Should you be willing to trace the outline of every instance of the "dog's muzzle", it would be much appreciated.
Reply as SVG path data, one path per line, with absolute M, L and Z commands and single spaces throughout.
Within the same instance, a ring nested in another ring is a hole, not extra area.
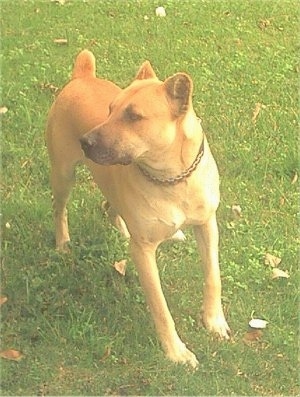
M 118 164 L 123 165 L 128 165 L 133 161 L 130 155 L 118 152 L 114 147 L 115 146 L 109 147 L 105 146 L 102 142 L 98 134 L 89 133 L 80 138 L 81 147 L 86 157 L 90 159 L 96 163 L 102 165 L 114 165 Z

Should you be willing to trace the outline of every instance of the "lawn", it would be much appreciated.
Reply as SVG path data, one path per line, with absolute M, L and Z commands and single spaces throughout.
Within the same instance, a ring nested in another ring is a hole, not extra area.
M 299 182 L 298 141 L 299 5 L 297 1 L 275 0 L 182 1 L 166 0 L 160 3 L 148 0 L 76 1 L 28 1 L 1 1 L 2 60 L 1 75 L 2 168 L 1 193 L 2 248 L 1 255 L 1 295 L 8 298 L 1 306 L 1 352 L 12 349 L 22 354 L 18 360 L 1 359 L 0 395 L 241 395 L 286 396 L 299 394 L 297 358 L 299 330 L 298 228 L 297 219 Z M 48 160 L 44 142 L 44 128 L 48 110 L 58 90 L 68 81 L 76 54 L 83 48 L 92 49 L 97 59 L 98 75 L 111 80 L 124 87 L 130 83 L 142 62 L 149 59 L 161 80 L 179 71 L 186 71 L 194 80 L 194 107 L 201 118 L 221 174 L 221 203 L 218 214 L 221 239 L 220 248 L 224 308 L 233 333 L 231 342 L 220 342 L 207 333 L 199 323 L 203 280 L 195 241 L 188 230 L 186 243 L 165 243 L 157 253 L 163 287 L 180 335 L 197 355 L 200 363 L 199 370 L 194 372 L 166 360 L 160 348 L 134 267 L 128 256 L 127 243 L 109 223 L 101 208 L 102 197 L 85 169 L 78 169 L 76 186 L 69 207 L 72 250 L 68 256 L 55 252 Z M 266 253 L 282 260 L 277 266 L 290 276 L 272 279 L 272 266 L 264 264 Z M 248 323 L 254 316 L 269 322 L 262 332 L 248 334 Z M 126 258 L 129 263 L 125 277 L 118 274 L 112 264 Z M 159 5 L 165 6 L 167 17 L 157 17 L 154 10 Z M 232 211 L 232 205 L 240 206 L 239 215 Z

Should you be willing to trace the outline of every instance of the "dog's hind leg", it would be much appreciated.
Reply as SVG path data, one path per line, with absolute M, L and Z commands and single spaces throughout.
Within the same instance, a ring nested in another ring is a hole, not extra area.
M 125 222 L 121 216 L 117 214 L 117 213 L 108 201 L 104 201 L 101 206 L 101 207 L 107 214 L 109 218 L 111 223 L 119 230 L 124 237 L 128 239 L 130 238 L 130 234 L 127 227 Z
M 66 208 L 70 193 L 75 181 L 75 165 L 71 165 L 71 164 L 67 167 L 61 167 L 61 164 L 57 164 L 52 163 L 51 174 L 51 183 L 53 198 L 53 205 L 55 226 L 56 242 L 56 249 L 60 251 L 68 251 L 68 244 L 70 240 L 68 226 L 67 212 L 67 208 Z
M 60 251 L 68 251 L 68 244 L 70 240 L 68 227 L 67 210 L 66 208 L 70 193 L 75 181 L 75 168 L 78 163 L 82 161 L 84 157 L 78 141 L 69 134 L 67 129 L 61 129 L 55 119 L 53 123 L 49 123 L 46 134 L 46 141 L 50 160 L 51 170 L 50 177 L 53 199 L 53 205 L 55 226 L 56 242 L 56 248 Z

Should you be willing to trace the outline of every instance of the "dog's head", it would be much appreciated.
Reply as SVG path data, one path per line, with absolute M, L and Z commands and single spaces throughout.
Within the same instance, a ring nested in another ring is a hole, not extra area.
M 145 61 L 141 66 L 134 81 L 116 97 L 109 107 L 109 115 L 106 121 L 83 136 L 81 140 L 81 145 L 86 156 L 95 162 L 104 165 L 122 164 L 127 165 L 134 161 L 141 159 L 143 161 L 155 161 L 163 157 L 167 151 L 172 150 L 172 146 L 183 140 L 184 136 L 188 135 L 188 128 L 184 127 L 189 116 L 195 117 L 192 106 L 192 81 L 186 73 L 178 73 L 162 82 L 158 80 L 149 62 Z

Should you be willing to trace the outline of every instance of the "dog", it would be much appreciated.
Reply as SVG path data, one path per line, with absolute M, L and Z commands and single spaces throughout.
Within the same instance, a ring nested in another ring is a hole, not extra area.
M 182 227 L 192 225 L 202 258 L 204 281 L 202 320 L 205 327 L 223 339 L 229 339 L 230 332 L 221 304 L 221 284 L 218 257 L 218 231 L 216 213 L 219 203 L 219 173 L 200 122 L 193 108 L 192 102 L 193 82 L 186 73 L 178 73 L 160 82 L 148 60 L 142 64 L 133 82 L 123 90 L 113 83 L 96 77 L 95 57 L 89 50 L 83 50 L 76 58 L 71 81 L 63 88 L 49 111 L 46 133 L 46 140 L 51 166 L 51 183 L 53 198 L 57 250 L 66 251 L 70 240 L 68 226 L 66 205 L 74 182 L 74 170 L 78 163 L 86 163 L 107 201 L 107 207 L 111 220 L 130 241 L 130 254 L 137 269 L 140 281 L 162 346 L 167 357 L 174 362 L 188 364 L 195 369 L 198 364 L 197 358 L 180 339 L 163 293 L 156 262 L 156 248 L 164 241 L 171 238 L 183 238 Z

